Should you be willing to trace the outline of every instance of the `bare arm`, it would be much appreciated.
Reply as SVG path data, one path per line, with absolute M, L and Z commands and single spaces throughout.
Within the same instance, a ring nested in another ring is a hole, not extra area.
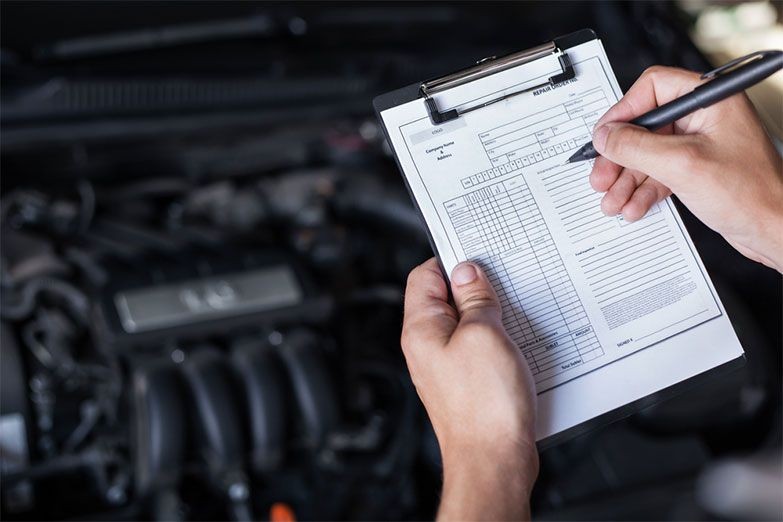
M 442 520 L 512 520 L 529 519 L 529 496 L 538 471 L 538 457 L 535 445 L 535 395 L 532 377 L 523 356 L 502 327 L 500 305 L 491 284 L 477 266 L 467 263 L 460 264 L 451 276 L 455 307 L 449 303 L 447 287 L 435 260 L 431 259 L 410 274 L 406 295 L 402 345 L 411 376 L 431 421 L 440 445 L 444 468 L 444 487 L 438 518 Z
M 673 193 L 705 224 L 720 234 L 743 255 L 783 272 L 783 160 L 774 148 L 750 102 L 744 94 L 739 94 L 685 117 L 662 131 L 654 133 L 624 122 L 690 91 L 701 82 L 697 73 L 668 67 L 652 67 L 645 72 L 622 99 L 598 121 L 594 134 L 594 144 L 602 156 L 595 161 L 590 180 L 595 189 L 605 193 L 601 208 L 609 215 L 620 213 L 631 221 L 642 218 L 653 204 Z
M 466 448 L 461 455 L 450 455 L 448 463 L 444 460 L 444 484 L 441 504 L 438 516 L 438 520 L 530 520 L 530 494 L 537 471 L 537 460 L 532 456 L 526 456 L 527 450 L 519 448 L 509 450 L 491 445 L 479 448 Z

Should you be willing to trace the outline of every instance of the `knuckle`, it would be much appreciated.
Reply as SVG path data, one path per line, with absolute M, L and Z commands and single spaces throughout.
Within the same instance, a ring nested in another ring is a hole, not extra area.
M 441 271 L 435 266 L 432 259 L 417 266 L 410 271 L 407 277 L 406 284 L 406 291 L 416 288 L 438 288 L 444 284 L 444 282 Z
M 678 69 L 660 65 L 654 65 L 649 67 L 643 72 L 642 77 L 645 81 L 655 85 L 665 78 L 677 73 Z
M 415 285 L 418 278 L 422 269 L 421 264 L 410 271 L 407 277 L 406 286 L 409 288 Z
M 669 73 L 679 75 L 682 79 L 687 80 L 691 82 L 701 82 L 701 74 L 693 71 L 682 68 L 668 67 Z
M 639 82 L 645 84 L 651 84 L 655 90 L 667 85 L 676 88 L 684 88 L 693 86 L 701 81 L 699 73 L 680 68 L 657 65 L 655 65 L 646 69 L 641 76 Z
M 619 148 L 618 142 L 621 138 L 620 134 L 617 129 L 613 129 L 611 127 L 606 136 L 606 139 L 604 147 L 605 149 L 605 153 L 613 154 Z
M 624 149 L 633 148 L 639 145 L 638 133 L 633 132 L 633 130 L 623 126 L 621 127 L 614 128 L 608 133 L 606 143 L 606 149 L 612 153 L 616 154 L 623 151 Z
M 639 191 L 639 195 L 636 199 L 643 204 L 642 207 L 647 207 L 644 212 L 650 207 L 657 202 L 658 196 L 658 192 L 657 188 L 651 184 L 644 183 L 637 190 L 638 193 Z
M 653 80 L 664 78 L 664 77 L 681 76 L 686 77 L 699 76 L 699 74 L 685 69 L 674 67 L 659 65 L 652 65 L 643 71 L 642 77 Z
M 495 299 L 487 293 L 483 292 L 475 292 L 465 297 L 462 303 L 463 310 L 472 310 L 484 308 L 496 308 L 497 305 Z
M 633 222 L 638 220 L 645 215 L 649 207 L 645 202 L 635 201 L 631 201 L 625 206 L 623 210 L 624 218 L 629 221 Z
M 611 193 L 607 193 L 602 199 L 600 205 L 601 209 L 606 215 L 613 216 L 619 212 L 620 208 L 615 196 Z
M 641 76 L 642 77 L 647 79 L 651 79 L 663 73 L 667 68 L 663 66 L 659 65 L 653 65 L 646 68 L 643 72 Z

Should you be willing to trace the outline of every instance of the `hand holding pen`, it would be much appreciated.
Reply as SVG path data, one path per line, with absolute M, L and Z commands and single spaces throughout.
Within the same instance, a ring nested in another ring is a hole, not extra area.
M 675 68 L 654 67 L 647 70 L 620 101 L 596 123 L 593 144 L 601 156 L 596 159 L 589 181 L 595 190 L 605 193 L 600 207 L 608 215 L 622 214 L 629 221 L 639 220 L 656 203 L 673 193 L 705 224 L 719 233 L 741 253 L 783 272 L 783 161 L 768 137 L 752 105 L 744 94 L 732 96 L 705 109 L 693 112 L 653 132 L 628 122 L 642 114 L 681 97 L 703 83 L 699 74 Z
M 731 61 L 701 76 L 700 80 L 711 80 L 705 83 L 698 85 L 689 92 L 652 109 L 632 120 L 631 123 L 649 130 L 657 130 L 697 110 L 708 107 L 728 97 L 741 92 L 761 81 L 783 68 L 783 51 L 770 50 L 755 52 Z M 597 157 L 598 153 L 590 141 L 569 157 L 569 163 L 587 160 Z

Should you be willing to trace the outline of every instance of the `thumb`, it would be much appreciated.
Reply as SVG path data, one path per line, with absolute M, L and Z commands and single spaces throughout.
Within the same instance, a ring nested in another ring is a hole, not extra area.
M 593 137 L 593 145 L 600 154 L 614 163 L 626 168 L 639 171 L 662 183 L 676 193 L 686 178 L 682 175 L 683 165 L 687 160 L 691 138 L 687 136 L 658 134 L 628 123 L 620 122 L 608 122 L 596 128 Z
M 501 318 L 501 310 L 499 300 L 492 286 L 485 273 L 475 263 L 465 262 L 456 266 L 452 272 L 451 279 L 452 292 L 457 310 L 460 316 L 460 321 L 495 322 L 499 323 Z

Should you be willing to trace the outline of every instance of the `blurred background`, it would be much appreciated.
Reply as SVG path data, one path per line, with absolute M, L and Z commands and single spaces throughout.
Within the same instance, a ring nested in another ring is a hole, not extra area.
M 516 51 L 588 26 L 601 37 L 623 90 L 653 63 L 703 70 L 754 50 L 783 47 L 782 3 L 668 2 L 447 3 L 3 2 L 1 6 L 1 206 L 0 477 L 3 520 L 160 520 L 420 520 L 434 517 L 440 486 L 440 460 L 436 441 L 409 379 L 399 346 L 403 286 L 408 270 L 432 254 L 370 107 L 374 95 L 464 67 L 482 57 Z M 742 257 L 683 209 L 684 218 L 747 352 L 746 366 L 620 421 L 544 451 L 531 507 L 538 520 L 781 520 L 781 277 Z M 750 93 L 778 146 L 783 135 L 783 76 L 777 74 Z

